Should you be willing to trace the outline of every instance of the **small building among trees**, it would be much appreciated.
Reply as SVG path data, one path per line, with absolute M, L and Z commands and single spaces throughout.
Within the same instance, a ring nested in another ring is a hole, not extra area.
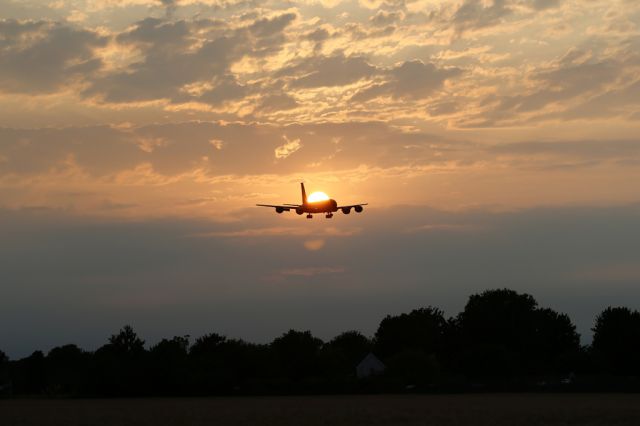
M 366 378 L 383 373 L 386 367 L 383 362 L 378 359 L 374 354 L 370 352 L 365 357 L 356 367 L 356 374 L 359 379 Z

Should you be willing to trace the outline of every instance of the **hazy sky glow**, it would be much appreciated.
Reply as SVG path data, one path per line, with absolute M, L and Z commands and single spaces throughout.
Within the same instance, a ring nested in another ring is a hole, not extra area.
M 71 341 L 91 349 L 123 324 L 130 323 L 151 342 L 163 336 L 216 331 L 265 342 L 291 327 L 309 329 L 325 339 L 352 327 L 371 334 L 384 314 L 434 304 L 455 315 L 471 292 L 505 286 L 532 293 L 542 304 L 570 313 L 587 341 L 593 315 L 609 304 L 640 308 L 640 4 L 637 0 L 351 0 L 263 1 L 169 0 L 0 0 L 0 348 L 15 356 Z M 299 181 L 305 180 L 308 192 L 321 191 L 343 203 L 370 202 L 364 214 L 312 219 L 252 207 L 255 203 L 299 202 Z

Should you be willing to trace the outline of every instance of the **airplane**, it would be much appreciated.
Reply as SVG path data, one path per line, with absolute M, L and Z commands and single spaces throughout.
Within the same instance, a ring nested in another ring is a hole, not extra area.
M 286 204 L 278 205 L 256 204 L 256 206 L 276 208 L 274 209 L 279 215 L 285 211 L 294 210 L 299 216 L 307 212 L 307 219 L 312 219 L 314 214 L 324 213 L 326 218 L 332 218 L 334 212 L 340 210 L 345 214 L 349 214 L 353 208 L 358 213 L 363 212 L 363 207 L 369 203 L 364 203 L 341 206 L 338 206 L 336 201 L 327 197 L 325 193 L 318 192 L 311 194 L 308 199 L 306 193 L 304 183 L 301 182 L 302 204 Z

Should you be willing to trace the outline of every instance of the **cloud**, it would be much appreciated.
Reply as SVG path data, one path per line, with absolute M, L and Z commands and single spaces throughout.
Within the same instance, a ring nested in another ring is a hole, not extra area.
M 603 161 L 627 159 L 640 157 L 640 139 L 630 139 L 628 140 L 584 140 L 562 141 L 532 141 L 516 143 L 495 145 L 489 148 L 489 151 L 498 154 L 511 154 L 525 156 L 531 156 L 543 154 L 556 156 L 566 158 L 574 158 L 591 159 Z
M 300 105 L 295 98 L 290 95 L 286 93 L 275 93 L 273 94 L 267 95 L 261 99 L 261 101 L 258 107 L 255 112 L 258 113 L 266 113 L 279 111 L 292 109 L 297 107 Z
M 470 232 L 479 231 L 478 226 L 466 224 L 437 223 L 435 224 L 426 224 L 415 227 L 410 228 L 405 231 L 412 233 L 416 232 Z
M 252 87 L 239 81 L 237 76 L 231 72 L 231 67 L 244 57 L 260 57 L 278 52 L 285 41 L 283 31 L 297 16 L 292 13 L 285 13 L 269 18 L 263 18 L 238 28 L 229 27 L 224 21 L 209 19 L 185 20 L 172 21 L 158 18 L 147 18 L 138 22 L 130 29 L 117 35 L 116 41 L 121 45 L 140 52 L 142 58 L 123 69 L 93 80 L 91 86 L 84 91 L 84 95 L 96 97 L 105 102 L 115 103 L 164 100 L 176 103 L 197 102 L 213 105 L 221 105 L 228 101 L 242 99 L 253 91 Z
M 339 267 L 309 267 L 305 268 L 301 268 L 287 269 L 280 271 L 280 274 L 284 276 L 289 276 L 310 277 L 318 275 L 335 274 L 340 274 L 345 272 L 345 268 Z
M 79 29 L 62 24 L 45 21 L 30 21 L 0 20 L 0 91 L 7 93 L 20 93 L 35 94 L 55 92 L 75 83 L 84 82 L 102 68 L 102 60 L 96 56 L 95 49 L 106 46 L 107 38 L 89 30 Z
M 208 232 L 192 235 L 190 236 L 199 238 L 220 237 L 227 237 L 231 238 L 246 237 L 262 237 L 285 236 L 287 237 L 292 236 L 304 236 L 311 235 L 313 231 L 308 229 L 297 227 L 267 227 L 265 228 L 252 228 L 232 231 L 212 232 Z
M 286 77 L 291 79 L 289 86 L 293 88 L 309 88 L 347 85 L 372 76 L 376 71 L 375 67 L 369 64 L 364 57 L 356 56 L 352 56 L 348 57 L 341 53 L 330 56 L 321 56 L 308 58 L 294 65 L 290 65 L 282 69 L 275 75 L 279 77 Z
M 224 237 L 229 238 L 256 237 L 290 237 L 313 236 L 338 237 L 347 237 L 357 235 L 362 230 L 358 228 L 347 228 L 325 227 L 321 230 L 316 229 L 303 226 L 271 226 L 273 227 L 252 228 L 233 230 L 206 232 L 190 235 L 188 237 L 199 238 Z M 323 239 L 308 240 L 307 242 L 311 241 L 311 247 L 317 247 L 322 242 L 321 248 L 324 243 Z
M 411 100 L 420 99 L 427 97 L 437 90 L 441 88 L 446 80 L 457 76 L 461 74 L 462 70 L 458 68 L 438 68 L 434 63 L 424 63 L 418 60 L 405 62 L 391 69 L 386 73 L 387 81 L 383 83 L 377 83 L 356 93 L 351 99 L 358 102 L 364 102 L 382 96 L 387 96 L 397 99 L 407 99 Z
M 302 146 L 300 139 L 289 140 L 286 136 L 282 136 L 286 143 L 280 146 L 279 146 L 274 150 L 275 158 L 278 159 L 283 159 L 288 157 L 292 154 L 299 150 Z
M 619 82 L 632 66 L 615 58 L 598 58 L 589 52 L 571 49 L 557 59 L 550 65 L 528 72 L 529 89 L 525 93 L 509 95 L 488 95 L 481 101 L 484 111 L 476 116 L 465 118 L 470 121 L 483 120 L 480 126 L 493 126 L 513 124 L 517 122 L 535 121 L 559 117 L 574 118 L 594 116 L 600 114 L 592 108 L 601 103 L 602 109 L 601 113 L 605 117 L 613 112 L 612 105 L 606 94 L 620 92 Z M 628 98 L 623 95 L 619 103 L 614 102 L 620 109 L 635 103 L 633 97 Z M 628 88 L 632 92 L 635 88 L 632 83 Z
M 508 0 L 492 0 L 490 4 L 482 0 L 465 0 L 455 12 L 452 19 L 452 22 L 457 32 L 461 33 L 468 30 L 473 30 L 491 26 L 498 24 L 502 19 L 511 13 L 511 9 Z
M 564 1 L 562 0 L 534 0 L 529 2 L 531 6 L 532 7 L 537 10 L 543 10 L 551 8 L 557 7 Z
M 402 19 L 402 12 L 392 11 L 378 10 L 374 16 L 370 17 L 370 21 L 373 25 L 377 26 L 382 27 L 392 24 L 401 19 Z
M 278 178 L 310 173 L 310 165 L 322 161 L 322 166 L 311 172 L 352 179 L 405 179 L 442 170 L 463 171 L 475 167 L 512 167 L 534 169 L 572 164 L 619 165 L 639 160 L 638 144 L 635 138 L 605 139 L 525 139 L 516 143 L 482 144 L 462 139 L 447 139 L 440 136 L 411 129 L 406 130 L 378 122 L 331 123 L 283 126 L 228 123 L 186 122 L 129 127 L 95 126 L 41 129 L 22 129 L 0 128 L 0 181 L 17 188 L 22 185 L 56 181 L 59 185 L 76 185 L 80 175 L 86 185 L 95 184 L 101 187 L 107 182 L 187 182 L 212 184 L 229 180 Z M 112 188 L 120 193 L 124 188 Z
M 312 239 L 304 242 L 304 246 L 307 250 L 312 251 L 316 251 L 322 249 L 325 245 L 325 240 L 323 239 Z
M 243 55 L 240 50 L 244 39 L 240 36 L 215 36 L 211 39 L 198 40 L 193 37 L 194 25 L 185 21 L 169 22 L 160 19 L 148 18 L 136 24 L 133 29 L 117 36 L 118 43 L 142 50 L 143 59 L 130 65 L 125 70 L 116 72 L 94 80 L 89 88 L 83 93 L 87 96 L 98 96 L 107 102 L 128 102 L 167 99 L 187 100 L 195 98 L 180 90 L 187 85 L 200 82 L 212 83 L 214 87 L 202 95 L 210 100 L 214 91 L 225 92 L 224 85 L 229 85 L 229 78 L 225 77 L 232 63 Z M 204 29 L 217 27 L 217 23 L 210 22 Z

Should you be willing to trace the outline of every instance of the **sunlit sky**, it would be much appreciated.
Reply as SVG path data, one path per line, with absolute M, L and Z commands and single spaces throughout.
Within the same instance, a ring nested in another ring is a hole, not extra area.
M 587 343 L 594 315 L 610 304 L 640 308 L 640 8 L 638 0 L 350 0 L 265 1 L 169 0 L 0 0 L 0 325 L 0 348 L 14 357 L 72 341 L 91 350 L 127 322 L 152 343 L 165 336 L 217 332 L 264 343 L 290 328 L 309 329 L 325 340 L 349 328 L 372 334 L 383 315 L 435 304 L 454 316 L 463 306 L 469 293 L 505 286 L 533 294 L 541 304 L 570 314 Z M 369 202 L 363 213 L 308 220 L 291 212 L 278 214 L 255 203 L 299 203 L 302 180 L 310 193 L 321 190 L 342 204 Z

